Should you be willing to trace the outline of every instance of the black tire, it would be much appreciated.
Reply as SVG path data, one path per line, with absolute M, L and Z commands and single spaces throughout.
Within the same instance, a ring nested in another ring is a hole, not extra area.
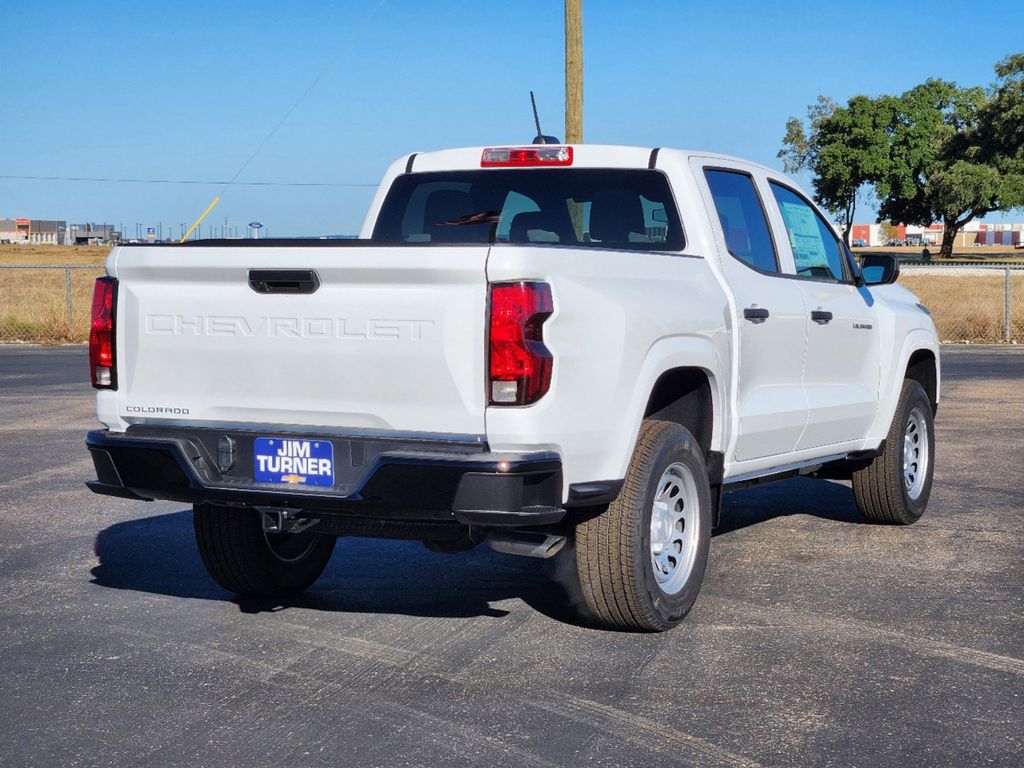
M 195 536 L 201 558 L 210 576 L 224 589 L 240 595 L 254 597 L 279 597 L 300 593 L 312 585 L 325 569 L 335 546 L 335 537 L 305 532 L 297 534 L 264 534 L 260 516 L 255 510 L 224 507 L 211 504 L 194 505 L 193 516 Z
M 897 408 L 882 453 L 865 466 L 852 472 L 852 486 L 857 505 L 864 518 L 873 523 L 907 525 L 914 523 L 923 515 L 929 499 L 933 476 L 935 452 L 933 410 L 927 394 L 918 381 L 907 379 L 903 384 Z M 916 486 L 913 494 L 909 491 L 903 468 L 905 449 L 905 436 L 912 414 L 916 414 L 918 421 L 924 425 L 926 433 L 923 442 L 927 450 L 920 486 Z
M 600 514 L 578 523 L 574 529 L 576 570 L 582 601 L 592 620 L 606 628 L 639 631 L 664 631 L 677 625 L 691 609 L 697 597 L 706 567 L 711 538 L 712 502 L 703 453 L 696 439 L 677 423 L 650 420 L 643 423 L 623 487 L 616 499 Z M 694 519 L 698 521 L 692 566 L 682 587 L 670 594 L 659 584 L 652 559 L 651 538 L 652 511 L 663 474 L 676 463 L 685 467 L 693 478 L 698 509 Z

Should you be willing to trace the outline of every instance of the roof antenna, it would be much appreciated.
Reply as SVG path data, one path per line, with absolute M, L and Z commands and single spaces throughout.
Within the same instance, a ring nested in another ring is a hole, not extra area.
M 535 144 L 560 144 L 559 139 L 553 136 L 543 135 L 533 90 L 530 90 L 530 96 L 536 128 L 536 135 L 532 143 Z

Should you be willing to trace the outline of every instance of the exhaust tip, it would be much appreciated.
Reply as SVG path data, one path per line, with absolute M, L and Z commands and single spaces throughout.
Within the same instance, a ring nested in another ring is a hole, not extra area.
M 487 542 L 493 550 L 506 554 L 547 559 L 558 553 L 566 545 L 566 537 L 562 535 L 548 534 L 540 532 L 512 530 L 514 531 L 494 531 L 487 537 Z

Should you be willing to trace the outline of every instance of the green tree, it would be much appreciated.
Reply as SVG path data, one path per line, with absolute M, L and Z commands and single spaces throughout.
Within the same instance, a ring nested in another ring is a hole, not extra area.
M 1019 206 L 1024 188 L 1020 174 L 1008 173 L 1011 164 L 1005 150 L 994 141 L 992 97 L 981 88 L 963 88 L 952 82 L 931 79 L 893 99 L 889 125 L 890 159 L 888 171 L 875 186 L 880 201 L 879 217 L 924 226 L 938 220 L 945 225 L 939 256 L 950 258 L 956 235 L 968 222 L 993 212 Z
M 889 99 L 874 100 L 866 96 L 854 96 L 844 107 L 825 97 L 819 96 L 817 102 L 808 109 L 807 127 L 796 117 L 787 121 L 783 145 L 778 155 L 782 160 L 786 171 L 792 173 L 806 169 L 812 173 L 815 196 L 819 204 L 835 216 L 842 226 L 844 239 L 849 244 L 858 198 L 865 186 L 884 177 L 888 169 L 888 127 L 891 122 Z
M 993 155 L 1000 156 L 1002 160 L 1021 160 L 1024 156 L 1024 53 L 1018 53 L 1007 57 L 994 66 L 999 82 L 992 88 L 992 96 L 982 113 L 982 125 L 989 138 L 989 148 Z
M 1024 52 L 1008 56 L 996 65 L 995 70 L 999 81 L 992 88 L 991 97 L 980 113 L 980 129 L 985 138 L 981 156 L 1000 172 L 1000 201 L 1006 209 L 1024 207 Z

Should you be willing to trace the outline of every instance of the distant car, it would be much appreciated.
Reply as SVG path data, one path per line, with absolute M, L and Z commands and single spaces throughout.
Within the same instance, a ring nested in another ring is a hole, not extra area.
M 869 245 L 867 241 L 863 239 L 858 239 L 853 241 L 853 247 L 865 247 Z

